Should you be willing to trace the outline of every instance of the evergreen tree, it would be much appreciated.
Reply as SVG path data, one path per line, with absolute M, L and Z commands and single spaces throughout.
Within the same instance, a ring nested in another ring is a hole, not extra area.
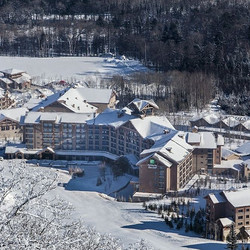
M 232 225 L 231 225 L 229 234 L 227 238 L 227 249 L 236 250 L 237 248 L 237 237 L 234 224 L 232 222 Z

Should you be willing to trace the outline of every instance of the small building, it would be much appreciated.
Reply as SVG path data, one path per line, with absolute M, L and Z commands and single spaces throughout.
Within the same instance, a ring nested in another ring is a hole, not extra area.
M 22 116 L 24 116 L 28 110 L 24 108 L 14 108 L 16 109 L 1 110 L 0 115 L 0 128 L 1 132 L 0 134 L 0 138 L 3 142 L 12 141 L 18 141 L 22 142 L 23 138 L 23 131 L 21 126 L 21 122 Z
M 212 238 L 221 240 L 225 241 L 228 233 L 228 227 L 231 225 L 230 222 L 234 223 L 236 231 L 240 239 L 243 230 L 246 233 L 243 235 L 247 235 L 250 229 L 250 189 L 242 189 L 239 190 L 224 191 L 220 193 L 210 194 L 205 197 L 206 201 L 206 208 L 207 220 L 206 231 Z M 248 240 L 249 236 L 247 236 Z
M 7 89 L 26 89 L 30 88 L 31 82 L 31 76 L 26 73 L 25 71 L 11 68 L 13 69 L 9 69 L 0 71 L 3 75 L 4 76 L 0 77 L 0 84 L 2 88 Z

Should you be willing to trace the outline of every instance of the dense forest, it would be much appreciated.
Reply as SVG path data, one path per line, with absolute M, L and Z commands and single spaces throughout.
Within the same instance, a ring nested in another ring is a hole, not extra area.
M 87 0 L 0 0 L 0 54 L 27 56 L 55 56 L 70 55 L 79 56 L 88 55 L 92 56 L 109 52 L 139 59 L 146 65 L 159 72 L 187 72 L 182 74 L 197 74 L 208 75 L 209 80 L 213 76 L 213 85 L 209 86 L 211 92 L 223 93 L 220 102 L 224 109 L 232 113 L 245 114 L 250 114 L 250 54 L 250 0 L 97 0 L 93 1 Z M 235 105 L 232 108 L 232 101 Z

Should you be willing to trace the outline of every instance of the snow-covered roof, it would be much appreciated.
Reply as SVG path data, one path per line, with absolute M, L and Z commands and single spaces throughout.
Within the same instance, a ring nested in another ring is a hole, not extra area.
M 226 199 L 222 196 L 220 195 L 222 194 L 217 193 L 213 193 L 208 195 L 213 203 L 215 204 L 222 203 L 226 202 Z
M 14 81 L 20 84 L 27 82 L 28 82 L 32 79 L 31 78 L 28 74 L 23 74 L 23 75 L 19 77 L 14 79 Z
M 222 122 L 226 124 L 227 126 L 232 128 L 236 126 L 240 123 L 238 120 L 233 117 L 229 116 L 231 117 L 228 117 L 222 120 Z
M 235 222 L 231 219 L 233 218 L 229 218 L 225 217 L 226 218 L 219 218 L 218 221 L 220 221 L 223 227 L 226 227 L 231 225 Z
M 33 98 L 29 99 L 29 101 L 23 105 L 23 107 L 28 109 L 30 110 L 37 106 L 42 100 L 41 98 Z
M 159 154 L 169 161 L 179 163 L 184 160 L 187 155 L 192 151 L 193 147 L 187 143 L 186 144 L 185 137 L 182 137 L 182 132 L 173 133 L 173 131 L 170 135 L 166 135 L 167 139 L 167 141 L 162 140 L 158 141 L 149 149 L 145 149 L 141 154 L 141 156 L 145 156 L 149 154 L 157 153 Z
M 241 124 L 247 129 L 250 130 L 250 119 L 248 120 Z
M 221 154 L 222 154 L 222 158 L 224 158 L 224 159 L 228 157 L 228 156 L 235 155 L 237 154 L 233 151 L 224 147 L 222 147 Z
M 217 146 L 224 146 L 225 142 L 224 141 L 224 137 L 220 134 L 218 134 L 217 137 Z
M 38 111 L 40 108 L 49 106 L 50 105 L 55 102 L 58 102 L 72 111 L 76 113 L 91 113 L 96 112 L 97 108 L 89 103 L 99 103 L 108 104 L 110 100 L 113 90 L 111 89 L 99 89 L 80 87 L 74 87 L 72 88 L 68 88 L 64 90 L 58 92 L 48 97 L 40 102 L 37 106 L 33 108 L 33 111 Z
M 22 70 L 11 68 L 12 69 L 1 70 L 0 72 L 3 72 L 1 73 L 12 75 L 26 73 L 24 72 L 26 71 Z
M 200 144 L 198 145 L 194 145 L 195 148 L 201 148 L 212 149 L 216 149 L 217 147 L 216 139 L 214 134 L 211 132 L 204 132 L 194 133 L 188 132 L 186 136 L 187 140 L 188 143 L 193 144 Z
M 1 77 L 0 80 L 3 82 L 7 84 L 11 84 L 12 82 L 13 81 L 9 79 L 4 77 Z
M 250 142 L 247 142 L 245 143 L 239 147 L 235 149 L 235 151 L 241 154 L 250 155 Z
M 219 168 L 226 169 L 231 169 L 237 171 L 241 171 L 243 161 L 241 160 L 228 160 L 228 161 L 223 160 L 222 159 L 221 164 L 215 164 L 214 167 L 216 169 L 221 169 Z
M 235 191 L 223 191 L 223 194 L 226 198 L 233 206 L 237 208 L 237 207 L 241 207 L 250 206 L 250 189 L 239 189 Z
M 28 149 L 27 149 L 25 144 L 10 144 L 12 145 L 7 145 L 5 149 L 5 154 L 14 154 L 18 152 L 20 152 L 24 154 L 37 154 L 38 152 L 38 150 Z
M 141 136 L 142 138 L 146 138 L 150 136 L 158 133 L 163 134 L 163 133 L 165 129 L 170 129 L 175 130 L 174 128 L 167 118 L 163 116 L 146 116 L 148 117 L 132 119 L 130 120 L 132 124 L 137 131 Z
M 24 120 L 24 124 L 38 124 L 42 121 L 48 121 L 56 123 L 78 123 L 76 124 L 82 123 L 86 123 L 86 120 L 91 118 L 91 114 L 86 114 L 70 113 L 66 113 L 60 112 L 56 113 L 52 112 L 29 112 L 25 118 Z
M 113 91 L 112 89 L 102 89 L 92 88 L 78 87 L 74 87 L 72 88 L 71 88 L 63 95 L 58 99 L 61 100 L 67 100 L 67 98 L 72 99 L 80 98 L 82 102 L 83 101 L 84 101 L 88 103 L 99 103 L 108 104 L 112 95 Z
M 137 98 L 135 99 L 127 105 L 129 106 L 127 107 L 132 107 L 130 106 L 134 107 L 140 112 L 148 105 L 154 107 L 155 109 L 159 109 L 159 108 L 156 103 L 152 100 L 142 100 Z
M 201 137 L 200 133 L 187 133 L 187 142 L 191 144 L 200 144 L 201 138 Z
M 152 153 L 154 154 L 151 154 L 145 157 L 139 161 L 138 161 L 136 165 L 138 166 L 149 159 L 153 158 L 154 159 L 161 163 L 167 167 L 171 167 L 172 165 L 172 163 L 168 160 L 160 155 L 156 153 Z
M 220 116 L 218 114 L 212 113 L 208 115 L 204 117 L 203 117 L 205 121 L 207 121 L 210 125 L 211 123 L 211 125 L 216 123 L 220 121 Z
M 25 115 L 28 111 L 28 109 L 21 107 L 23 108 L 18 108 L 10 109 L 0 110 L 1 117 L 9 118 L 18 122 L 22 121 L 21 120 L 21 117 Z
M 136 116 L 130 114 L 132 113 L 127 109 L 120 110 L 116 109 L 117 110 L 107 108 L 95 118 L 87 121 L 87 124 L 91 125 L 95 124 L 96 125 L 100 125 L 105 126 L 103 125 L 109 126 L 107 125 L 115 127 L 113 128 L 118 128 L 127 122 L 131 119 L 136 118 Z

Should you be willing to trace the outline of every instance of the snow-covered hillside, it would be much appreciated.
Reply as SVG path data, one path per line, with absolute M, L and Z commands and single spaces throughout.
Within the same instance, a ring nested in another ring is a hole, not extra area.
M 130 74 L 134 72 L 140 71 L 144 71 L 148 70 L 137 61 L 133 60 L 108 58 L 96 57 L 67 57 L 45 58 L 17 57 L 10 57 L 0 56 L 0 70 L 12 68 L 20 69 L 25 71 L 32 76 L 34 83 L 39 84 L 46 83 L 54 81 L 59 81 L 63 80 L 69 82 L 73 82 L 90 80 L 97 81 L 102 78 L 110 77 L 114 75 L 125 75 Z

